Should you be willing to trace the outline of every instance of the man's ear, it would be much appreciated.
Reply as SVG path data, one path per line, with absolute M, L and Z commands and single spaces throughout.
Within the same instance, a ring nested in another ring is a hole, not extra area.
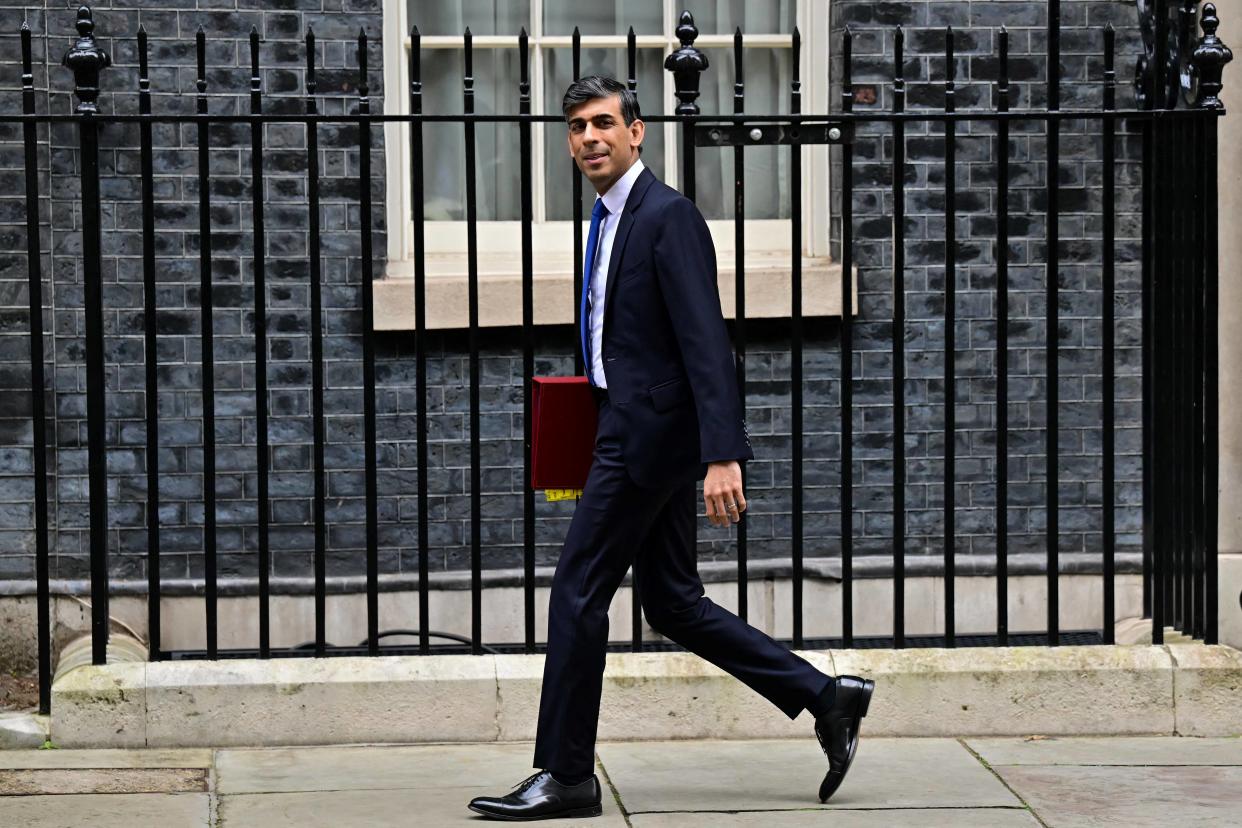
M 636 142 L 630 144 L 636 149 L 640 146 L 645 136 L 645 123 L 639 118 L 637 118 L 629 125 L 632 138 L 637 138 Z

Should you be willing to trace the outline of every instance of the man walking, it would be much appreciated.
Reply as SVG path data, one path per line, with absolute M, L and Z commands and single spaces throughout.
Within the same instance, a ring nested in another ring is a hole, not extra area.
M 733 356 L 719 301 L 714 247 L 706 224 L 693 202 L 658 180 L 639 158 L 645 128 L 635 94 L 614 79 L 590 75 L 571 84 L 563 98 L 569 152 L 597 191 L 586 248 L 579 328 L 586 369 L 599 410 L 593 461 L 555 572 L 551 590 L 548 639 L 533 765 L 540 769 L 502 797 L 475 797 L 467 807 L 478 813 L 511 820 L 601 814 L 601 786 L 592 769 L 608 634 L 608 607 L 628 567 L 651 627 L 744 682 L 792 719 L 809 709 L 830 767 L 818 792 L 823 802 L 837 789 L 850 765 L 874 683 L 855 676 L 831 677 L 707 598 L 697 572 L 694 532 L 696 482 L 702 478 L 706 516 L 713 525 L 729 526 L 746 510 L 740 462 L 753 458 L 737 390 Z

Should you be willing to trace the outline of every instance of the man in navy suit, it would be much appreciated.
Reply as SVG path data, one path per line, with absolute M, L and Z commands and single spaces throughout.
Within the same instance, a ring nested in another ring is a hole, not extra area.
M 853 758 L 859 723 L 866 711 L 874 682 L 854 676 L 831 677 L 706 597 L 697 572 L 694 533 L 696 481 L 702 479 L 706 519 L 719 527 L 736 523 L 746 508 L 740 463 L 753 457 L 736 383 L 734 359 L 719 300 L 715 252 L 707 225 L 693 202 L 658 180 L 640 159 L 644 130 L 636 96 L 615 79 L 593 76 L 572 83 L 563 99 L 570 155 L 597 190 L 585 255 L 583 296 L 579 310 L 579 342 L 599 412 L 593 460 L 551 586 L 548 639 L 533 765 L 540 769 L 503 797 L 476 797 L 468 807 L 487 816 L 512 819 L 600 815 L 602 789 L 592 769 L 608 631 L 608 607 L 628 567 L 652 628 L 737 677 L 793 719 L 806 708 L 816 717 L 815 730 L 830 764 L 819 794 L 822 802 L 836 790 Z

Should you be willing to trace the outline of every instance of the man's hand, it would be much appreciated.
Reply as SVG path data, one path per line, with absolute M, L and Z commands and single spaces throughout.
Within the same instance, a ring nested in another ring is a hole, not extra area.
M 735 460 L 711 462 L 704 483 L 704 500 L 708 519 L 714 525 L 727 527 L 732 522 L 739 522 L 741 513 L 746 510 L 746 503 L 743 492 L 740 464 Z

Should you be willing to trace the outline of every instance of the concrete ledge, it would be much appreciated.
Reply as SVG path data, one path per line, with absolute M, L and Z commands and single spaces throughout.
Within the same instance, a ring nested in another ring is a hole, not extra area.
M 198 661 L 79 666 L 53 683 L 52 738 L 61 747 L 167 747 L 526 740 L 534 738 L 543 668 L 543 655 L 446 656 Z M 863 674 L 878 681 L 866 728 L 873 734 L 910 736 L 971 735 L 1169 734 L 1179 732 L 1205 736 L 1242 735 L 1242 711 L 1236 703 L 1242 680 L 1242 654 L 1228 646 L 1166 645 L 809 651 L 798 653 L 828 674 Z M 599 739 L 756 738 L 806 735 L 811 722 L 807 714 L 792 721 L 759 695 L 717 667 L 690 653 L 609 653 L 606 661 Z
M 53 681 L 51 740 L 61 747 L 92 747 L 129 748 L 142 747 L 147 744 L 146 725 L 146 663 L 122 662 L 102 665 L 84 665 L 68 672 Z M 65 744 L 61 744 L 62 736 L 67 737 Z
M 877 685 L 866 723 L 870 733 L 881 735 L 957 736 L 964 735 L 1071 735 L 1170 734 L 1174 732 L 1173 663 L 1164 646 L 1139 645 L 1135 646 L 1087 646 L 838 651 L 834 656 L 839 673 L 876 677 Z
M 1225 645 L 1207 647 L 1193 644 L 1170 644 L 1166 646 L 1174 661 L 1174 688 L 1177 731 L 1184 735 L 1202 736 L 1233 735 L 1242 731 L 1242 652 Z

